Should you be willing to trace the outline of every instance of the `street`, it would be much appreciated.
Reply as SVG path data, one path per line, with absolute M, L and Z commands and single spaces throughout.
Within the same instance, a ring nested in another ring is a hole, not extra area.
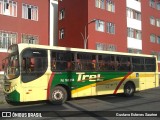
M 62 120 L 65 119 L 83 119 L 92 120 L 100 119 L 104 120 L 111 119 L 122 119 L 122 120 L 130 118 L 133 119 L 143 118 L 144 119 L 156 119 L 158 120 L 160 117 L 160 87 L 152 89 L 135 93 L 134 97 L 127 98 L 122 95 L 109 95 L 103 96 L 89 97 L 74 99 L 71 100 L 62 105 L 54 105 L 48 104 L 44 102 L 22 104 L 20 105 L 10 105 L 6 103 L 0 105 L 0 111 L 2 112 L 6 111 L 14 113 L 11 117 L 16 117 L 16 116 L 20 119 L 19 117 L 27 117 L 28 113 L 30 117 L 34 117 L 29 113 L 38 113 L 36 114 L 38 118 L 32 118 L 35 119 L 42 119 L 48 117 Z M 18 113 L 22 114 L 19 116 L 18 117 Z M 24 116 L 22 116 L 23 112 Z

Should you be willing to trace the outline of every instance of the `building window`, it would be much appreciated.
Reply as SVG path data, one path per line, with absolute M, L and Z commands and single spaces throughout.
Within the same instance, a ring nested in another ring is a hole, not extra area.
M 155 43 L 156 39 L 156 36 L 153 34 L 151 34 L 150 37 L 150 42 Z
M 160 44 L 160 36 L 157 36 L 157 43 Z
M 34 35 L 24 34 L 22 34 L 22 43 L 34 44 L 38 44 L 39 38 L 38 40 L 38 36 Z
M 115 34 L 115 24 L 113 23 L 108 22 L 107 25 L 107 32 L 111 34 Z
M 141 20 L 141 13 L 137 11 L 136 10 L 134 16 L 136 20 Z
M 142 31 L 131 28 L 127 28 L 128 32 L 128 37 L 129 37 L 141 40 L 141 32 Z
M 60 34 L 59 32 L 60 38 L 60 39 L 64 39 L 64 37 L 65 33 L 63 28 L 61 29 L 60 30 Z
M 130 28 L 128 28 L 128 37 L 134 38 L 134 29 Z
M 38 7 L 36 6 L 26 4 L 22 4 L 22 18 L 27 19 L 38 21 Z
M 0 14 L 6 15 L 10 16 L 17 17 L 17 2 L 16 2 L 12 0 L 0 0 Z
M 158 2 L 157 3 L 157 10 L 160 10 L 160 1 Z
M 141 54 L 142 52 L 142 50 L 134 49 L 128 48 L 128 53 L 132 53 Z
M 159 27 L 160 27 L 160 19 L 156 19 L 156 26 Z
M 110 51 L 116 51 L 116 46 L 111 44 L 110 44 L 108 45 L 107 46 L 107 50 Z
M 135 38 L 141 40 L 141 31 L 137 30 L 135 30 Z
M 65 10 L 63 8 L 61 11 L 60 9 L 59 16 L 59 20 L 60 20 L 64 19 L 65 15 Z
M 133 13 L 134 13 L 132 9 L 128 8 L 127 9 L 127 17 L 134 19 L 133 18 Z
M 151 25 L 155 25 L 155 19 L 152 15 L 150 18 L 150 23 Z
M 151 8 L 152 7 L 155 8 L 155 0 L 150 0 L 149 4 Z
M 112 44 L 100 43 L 96 43 L 96 49 L 98 50 L 111 51 L 117 51 L 117 47 L 116 46 Z
M 127 9 L 127 17 L 138 20 L 141 20 L 141 13 L 132 9 L 128 8 Z
M 106 7 L 107 11 L 114 12 L 115 12 L 115 4 L 113 0 L 106 0 Z
M 96 31 L 99 31 L 104 32 L 104 21 L 98 20 L 97 19 L 95 23 L 96 25 Z
M 104 9 L 104 0 L 95 0 L 96 6 L 98 8 Z
M 105 49 L 105 45 L 102 43 L 96 43 L 96 49 L 99 50 L 104 50 Z
M 0 49 L 8 49 L 9 46 L 13 44 L 16 44 L 17 38 L 17 33 L 8 32 L 4 31 L 0 31 Z

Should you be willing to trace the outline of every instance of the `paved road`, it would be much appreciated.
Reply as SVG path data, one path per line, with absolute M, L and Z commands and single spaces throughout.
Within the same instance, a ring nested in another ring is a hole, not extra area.
M 52 118 L 47 118 L 51 120 L 54 116 L 54 119 L 61 120 L 65 119 L 69 120 L 71 119 L 75 120 L 76 119 L 93 120 L 102 119 L 102 120 L 113 119 L 122 120 L 127 119 L 142 119 L 149 120 L 153 119 L 157 120 L 160 119 L 160 91 L 160 87 L 154 89 L 143 91 L 136 93 L 134 97 L 128 98 L 125 97 L 121 95 L 115 95 L 117 96 L 112 95 L 93 97 L 81 98 L 72 100 L 62 105 L 52 105 L 41 102 L 39 103 L 25 104 L 15 106 L 6 104 L 1 104 L 0 107 L 0 111 L 10 111 L 20 113 L 24 113 L 28 115 L 29 114 L 24 112 L 28 111 L 29 112 L 34 111 L 39 112 L 41 113 L 36 115 L 42 115 L 42 118 L 34 118 L 37 119 L 45 119 L 44 117 L 49 116 L 47 117 L 52 116 Z M 145 115 L 143 116 L 150 115 L 153 117 L 140 117 L 141 116 Z M 73 117 L 65 117 L 63 116 L 68 116 L 66 115 L 71 116 Z M 156 113 L 158 117 L 154 117 L 152 116 L 156 116 Z M 138 115 L 137 116 L 139 117 L 133 117 L 134 116 Z M 48 111 L 46 112 L 41 112 L 43 111 Z M 124 117 L 119 117 L 122 115 Z M 131 117 L 128 116 L 129 114 Z

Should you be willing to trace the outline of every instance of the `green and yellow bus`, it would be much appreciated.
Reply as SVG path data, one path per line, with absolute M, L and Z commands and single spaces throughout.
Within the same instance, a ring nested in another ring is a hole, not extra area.
M 15 45 L 11 45 L 8 50 L 8 57 L 2 61 L 4 70 L 4 90 L 6 97 L 6 101 L 17 102 L 26 102 L 46 100 L 54 104 L 61 104 L 65 102 L 68 98 L 73 98 L 89 96 L 93 96 L 111 94 L 124 93 L 125 96 L 133 96 L 136 91 L 139 91 L 157 87 L 159 86 L 158 69 L 157 60 L 156 56 L 151 55 L 135 54 L 116 52 L 95 50 L 83 49 L 60 47 L 52 46 L 35 45 L 31 44 L 17 44 Z

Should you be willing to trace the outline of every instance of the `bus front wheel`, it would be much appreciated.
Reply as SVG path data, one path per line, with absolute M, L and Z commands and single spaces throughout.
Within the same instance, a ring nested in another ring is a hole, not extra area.
M 135 87 L 133 83 L 129 82 L 125 84 L 124 89 L 124 94 L 126 97 L 130 97 L 134 95 L 135 89 Z
M 61 86 L 58 86 L 54 87 L 51 91 L 50 98 L 50 102 L 53 104 L 58 104 L 59 105 L 64 103 L 67 99 L 67 92 L 65 88 Z

